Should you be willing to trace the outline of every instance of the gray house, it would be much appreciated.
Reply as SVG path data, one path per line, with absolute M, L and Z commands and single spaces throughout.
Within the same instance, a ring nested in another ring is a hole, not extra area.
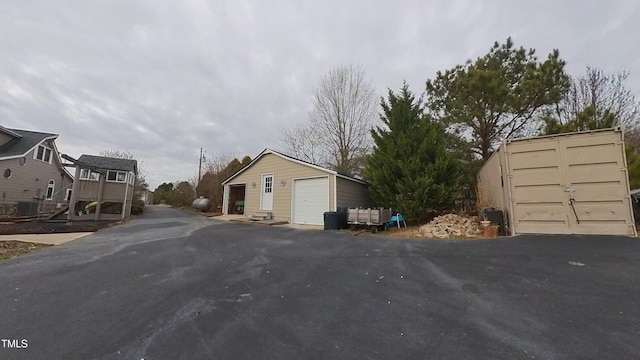
M 130 215 L 136 176 L 138 171 L 136 160 L 87 155 L 82 155 L 76 160 L 64 154 L 64 158 L 75 164 L 76 169 L 72 195 L 70 200 L 71 206 L 68 218 L 72 220 L 115 220 L 128 218 Z
M 55 134 L 7 128 L 0 126 L 0 171 L 2 175 L 0 179 L 0 215 L 18 216 L 35 215 L 42 212 L 52 212 L 67 206 L 71 196 L 71 187 L 73 180 L 69 172 L 64 168 L 55 141 L 59 135 Z

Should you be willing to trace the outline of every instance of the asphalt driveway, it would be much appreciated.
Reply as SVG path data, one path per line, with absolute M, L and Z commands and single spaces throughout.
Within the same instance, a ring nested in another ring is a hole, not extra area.
M 294 230 L 212 220 L 171 209 L 153 207 L 151 212 L 128 223 L 28 255 L 0 262 L 0 359 L 535 359 L 640 359 L 640 239 L 598 236 L 527 236 L 495 240 L 453 241 L 385 238 L 380 236 L 352 236 L 348 233 Z

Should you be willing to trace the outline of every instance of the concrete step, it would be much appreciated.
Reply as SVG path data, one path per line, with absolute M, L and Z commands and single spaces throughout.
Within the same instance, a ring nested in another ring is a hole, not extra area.
M 257 212 L 259 213 L 252 214 L 250 218 L 250 219 L 258 221 L 271 220 L 272 218 L 272 213 L 270 212 Z

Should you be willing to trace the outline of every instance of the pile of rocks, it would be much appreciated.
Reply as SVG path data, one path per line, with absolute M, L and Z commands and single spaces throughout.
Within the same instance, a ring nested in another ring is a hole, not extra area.
M 454 214 L 446 214 L 433 219 L 430 223 L 420 226 L 419 232 L 423 237 L 434 238 L 470 237 L 480 235 L 482 230 L 477 216 L 465 217 Z

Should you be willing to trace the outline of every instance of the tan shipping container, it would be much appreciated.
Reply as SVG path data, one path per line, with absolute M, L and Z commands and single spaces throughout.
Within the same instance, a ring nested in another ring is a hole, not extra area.
M 533 138 L 504 140 L 497 151 L 490 157 L 478 174 L 478 203 L 480 207 L 493 207 L 503 211 L 509 234 L 600 234 L 637 236 L 629 192 L 629 184 L 624 147 L 623 129 L 619 128 L 610 129 L 563 134 Z

